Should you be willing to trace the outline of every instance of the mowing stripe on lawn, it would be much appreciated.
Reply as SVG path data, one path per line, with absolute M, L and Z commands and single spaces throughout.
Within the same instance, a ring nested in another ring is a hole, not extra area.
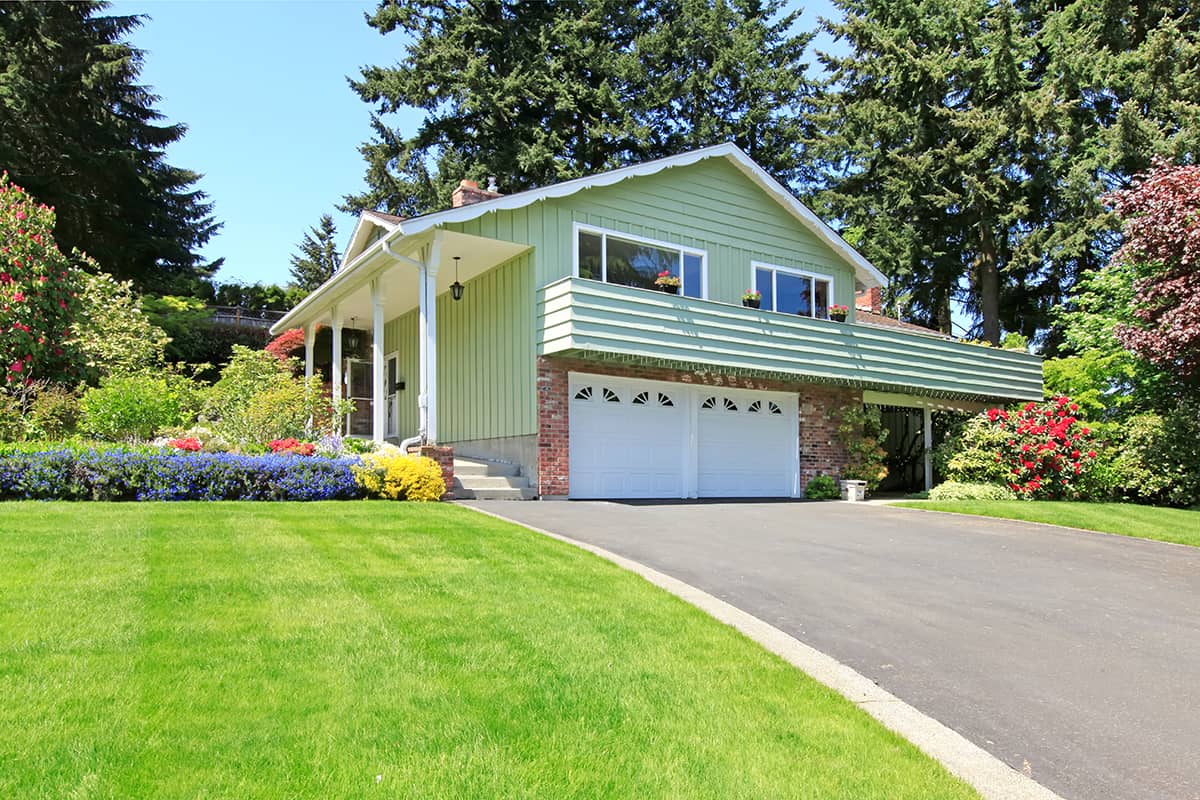
M 853 669 L 758 618 L 682 581 L 600 547 L 510 519 L 498 513 L 472 506 L 462 506 L 482 514 L 512 523 L 590 552 L 638 575 L 737 630 L 819 682 L 838 692 L 889 729 L 907 740 L 940 763 L 952 774 L 969 784 L 987 800 L 1063 800 L 1059 795 L 1009 766 L 956 732 L 896 697 Z

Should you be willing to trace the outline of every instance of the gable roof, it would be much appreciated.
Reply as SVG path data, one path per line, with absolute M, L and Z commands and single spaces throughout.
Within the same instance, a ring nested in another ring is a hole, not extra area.
M 445 224 L 469 221 L 495 211 L 519 209 L 547 199 L 565 197 L 589 188 L 610 186 L 631 178 L 655 174 L 669 168 L 689 165 L 711 158 L 726 158 L 818 238 L 854 267 L 857 279 L 869 287 L 887 285 L 886 277 L 827 224 L 733 143 L 725 143 L 538 188 L 503 196 L 456 208 L 425 214 L 407 219 L 372 211 L 362 212 L 342 267 L 360 255 L 367 235 L 363 223 L 381 226 L 386 230 L 385 239 L 390 240 L 419 233 Z

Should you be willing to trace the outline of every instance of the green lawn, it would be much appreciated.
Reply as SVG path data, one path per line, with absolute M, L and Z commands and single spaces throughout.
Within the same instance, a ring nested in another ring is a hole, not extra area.
M 977 796 L 925 756 L 841 698 L 725 626 L 634 576 L 577 549 L 457 507 L 367 503 L 317 504 L 0 504 L 0 797 L 416 798 L 629 797 L 969 798 Z
M 1200 511 L 1153 507 L 1124 503 L 1095 503 L 1048 501 L 1017 501 L 910 501 L 893 503 L 898 506 L 1046 523 L 1135 537 L 1200 546 Z

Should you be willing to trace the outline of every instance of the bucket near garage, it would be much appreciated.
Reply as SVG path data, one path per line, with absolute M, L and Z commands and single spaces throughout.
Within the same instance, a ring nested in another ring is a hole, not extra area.
M 855 502 L 865 500 L 866 486 L 866 481 L 858 480 L 840 480 L 841 496 L 841 500 Z

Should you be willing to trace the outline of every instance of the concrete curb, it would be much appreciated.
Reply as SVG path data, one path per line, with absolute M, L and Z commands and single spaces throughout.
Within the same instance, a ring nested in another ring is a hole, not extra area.
M 478 513 L 518 525 L 592 553 L 640 576 L 646 580 L 695 606 L 721 622 L 729 625 L 823 684 L 841 694 L 890 730 L 906 739 L 945 767 L 949 772 L 973 787 L 985 800 L 1063 800 L 1060 796 L 1004 763 L 956 732 L 904 702 L 848 666 L 798 640 L 781 630 L 695 587 L 634 561 L 599 547 L 510 519 L 500 514 L 473 506 L 462 506 Z

